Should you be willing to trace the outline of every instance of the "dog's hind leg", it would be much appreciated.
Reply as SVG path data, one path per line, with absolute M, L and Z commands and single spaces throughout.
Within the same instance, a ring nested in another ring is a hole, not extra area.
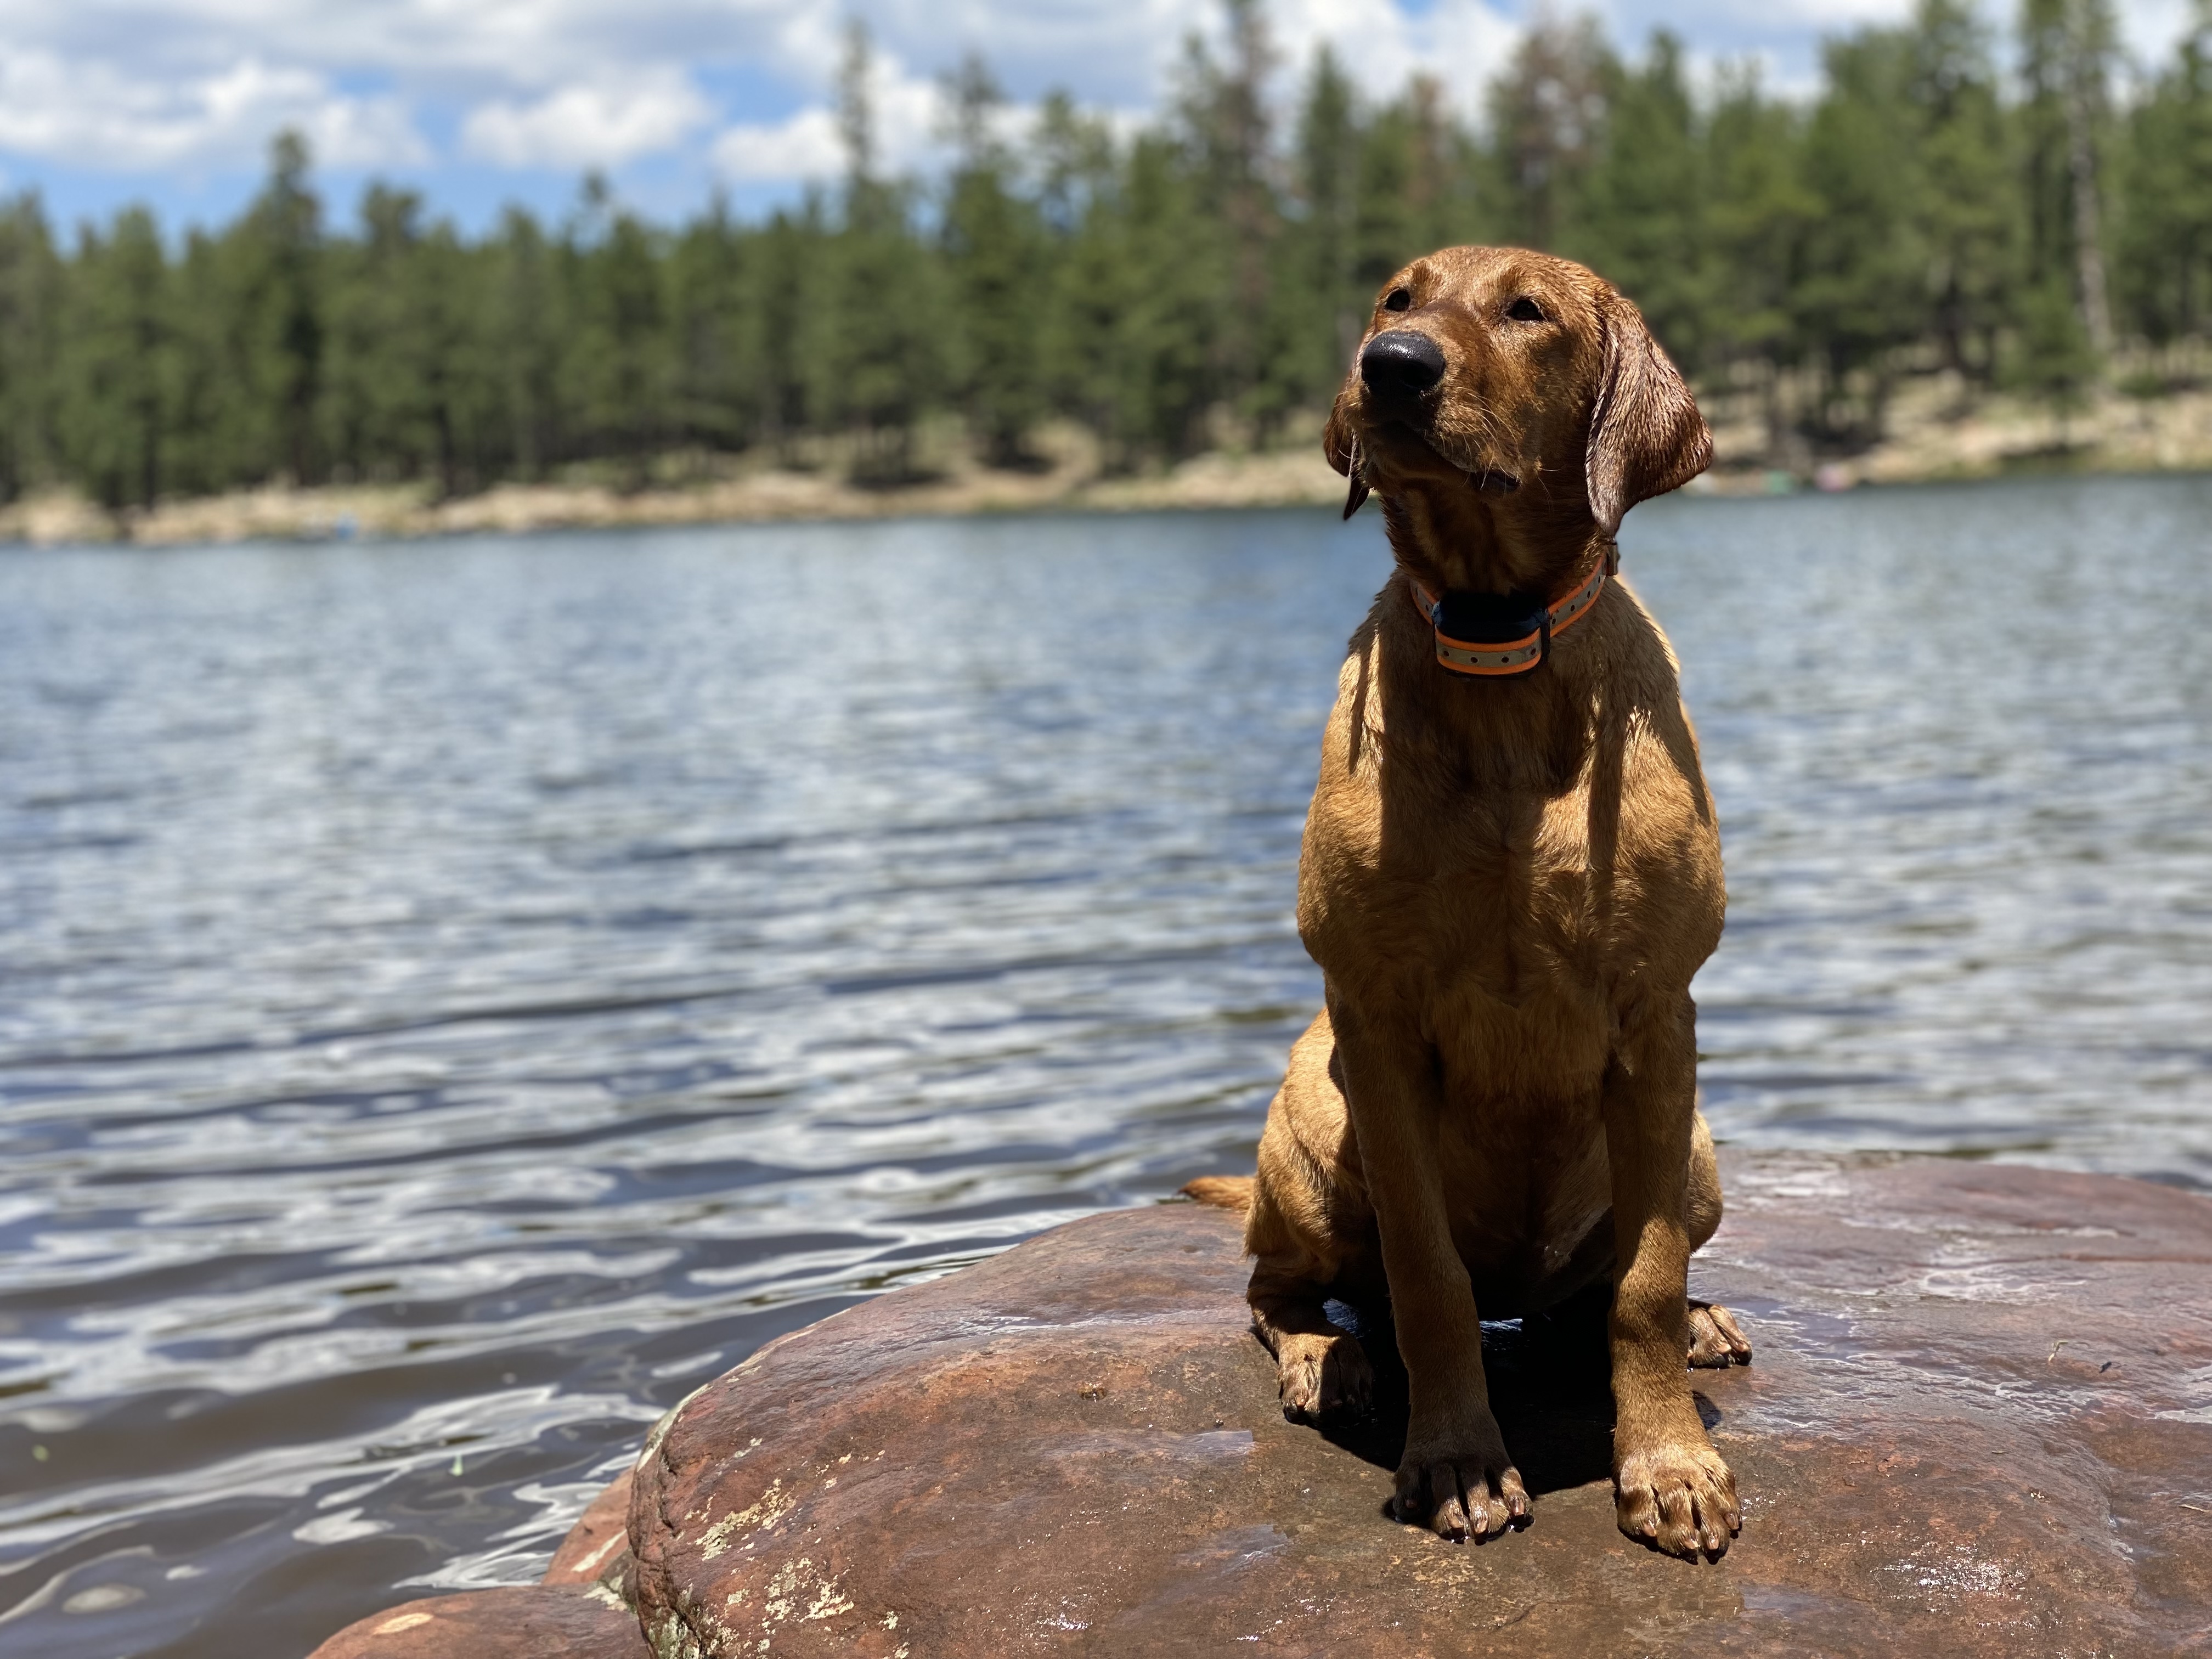
M 1294 1421 L 1317 1422 L 1326 1418 L 1358 1415 L 1372 1403 L 1373 1370 L 1358 1339 L 1327 1317 L 1324 1286 L 1262 1261 L 1255 1269 L 1248 1291 L 1255 1330 L 1277 1360 L 1279 1398 L 1285 1416 Z
M 1692 1368 L 1725 1368 L 1733 1364 L 1750 1364 L 1753 1352 L 1752 1346 L 1727 1308 L 1692 1299 L 1687 1302 L 1688 1364 Z M 1722 1194 L 1714 1146 L 1708 1126 L 1699 1111 L 1694 1120 L 1689 1171 L 1688 1212 L 1690 1249 L 1693 1252 L 1702 1248 L 1717 1229 L 1723 1212 Z
M 1365 1411 L 1371 1401 L 1374 1373 L 1358 1340 L 1328 1319 L 1324 1304 L 1332 1286 L 1345 1279 L 1376 1278 L 1373 1215 L 1358 1182 L 1358 1161 L 1334 1067 L 1333 1037 L 1324 1013 L 1294 1047 L 1283 1086 L 1272 1105 L 1259 1150 L 1246 1231 L 1246 1248 L 1256 1261 L 1248 1291 L 1255 1330 L 1277 1359 L 1280 1401 L 1286 1418 L 1305 1421 Z
M 1358 1339 L 1330 1320 L 1324 1307 L 1330 1288 L 1343 1274 L 1353 1254 L 1328 1225 L 1340 1204 L 1328 1203 L 1314 1179 L 1321 1173 L 1308 1158 L 1285 1154 L 1287 1137 L 1272 1121 L 1263 1142 L 1246 1232 L 1247 1249 L 1256 1260 L 1247 1292 L 1255 1331 L 1277 1360 L 1279 1398 L 1286 1419 L 1310 1422 L 1364 1413 L 1371 1402 L 1375 1376 Z

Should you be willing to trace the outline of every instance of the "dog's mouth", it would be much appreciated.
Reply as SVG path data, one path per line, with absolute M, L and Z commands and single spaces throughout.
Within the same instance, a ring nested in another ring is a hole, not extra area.
M 1413 477 L 1443 477 L 1447 475 L 1462 478 L 1480 495 L 1501 497 L 1513 494 L 1520 488 L 1521 479 L 1516 473 L 1487 465 L 1469 465 L 1443 453 L 1428 435 L 1404 420 L 1391 420 L 1370 429 L 1368 451 L 1384 461 L 1386 469 Z

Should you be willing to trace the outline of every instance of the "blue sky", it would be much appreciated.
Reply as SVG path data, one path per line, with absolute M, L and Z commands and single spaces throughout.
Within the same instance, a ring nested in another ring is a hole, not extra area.
M 605 171 L 623 199 L 663 220 L 695 212 L 718 187 L 752 210 L 835 173 L 838 157 L 828 102 L 846 18 L 865 18 L 880 47 L 877 95 L 888 159 L 897 167 L 928 168 L 939 118 L 937 76 L 971 49 L 985 54 L 1018 106 L 1063 86 L 1086 104 L 1134 119 L 1157 106 L 1188 33 L 1216 27 L 1213 0 L 0 0 L 0 189 L 37 189 L 63 227 L 143 201 L 170 227 L 226 221 L 255 188 L 270 137 L 288 125 L 307 133 L 334 216 L 348 221 L 364 181 L 376 176 L 422 189 L 434 210 L 477 229 L 514 200 L 554 218 L 568 210 L 586 167 Z M 1468 107 L 1535 9 L 1517 0 L 1268 0 L 1270 21 L 1291 80 L 1319 43 L 1329 40 L 1368 91 L 1387 96 L 1415 69 L 1434 71 Z M 1631 47 L 1662 24 L 1684 37 L 1698 60 L 1753 55 L 1784 88 L 1811 83 L 1821 34 L 1903 16 L 1911 0 L 1717 0 L 1699 6 L 1608 0 L 1590 7 Z M 2161 57 L 2183 25 L 2187 0 L 2118 0 L 2130 46 L 2139 57 Z

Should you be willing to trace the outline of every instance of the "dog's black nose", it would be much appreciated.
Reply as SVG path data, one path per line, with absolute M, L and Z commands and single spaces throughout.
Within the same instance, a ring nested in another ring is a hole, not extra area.
M 1361 352 L 1360 368 L 1363 380 L 1372 392 L 1387 396 L 1417 397 L 1434 387 L 1443 377 L 1446 365 L 1442 349 L 1427 335 L 1411 330 L 1394 330 L 1376 335 Z

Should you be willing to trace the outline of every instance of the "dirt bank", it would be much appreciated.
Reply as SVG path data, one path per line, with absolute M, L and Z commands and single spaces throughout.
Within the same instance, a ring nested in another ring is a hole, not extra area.
M 1345 487 L 1313 447 L 1203 455 L 1170 469 L 1110 477 L 1099 471 L 1095 447 L 1070 432 L 1048 433 L 1037 465 L 1024 471 L 988 468 L 944 444 L 927 477 L 894 487 L 858 485 L 833 464 L 789 471 L 761 459 L 701 461 L 673 478 L 632 489 L 589 479 L 510 485 L 441 499 L 428 484 L 276 486 L 109 514 L 72 492 L 46 492 L 0 508 L 0 540 L 40 544 L 123 541 L 153 546 L 263 539 L 398 538 L 564 528 L 851 519 L 1043 510 L 1126 511 L 1336 504 Z M 2212 391 L 2138 399 L 2108 392 L 2067 416 L 2014 398 L 1986 398 L 1964 407 L 1956 387 L 1933 377 L 1907 387 L 1890 407 L 1884 441 L 1861 453 L 1778 470 L 1767 465 L 1765 433 L 1748 422 L 1718 426 L 1715 468 L 1692 487 L 1710 493 L 1741 494 L 1990 477 L 2039 471 L 2139 471 L 2212 469 Z

